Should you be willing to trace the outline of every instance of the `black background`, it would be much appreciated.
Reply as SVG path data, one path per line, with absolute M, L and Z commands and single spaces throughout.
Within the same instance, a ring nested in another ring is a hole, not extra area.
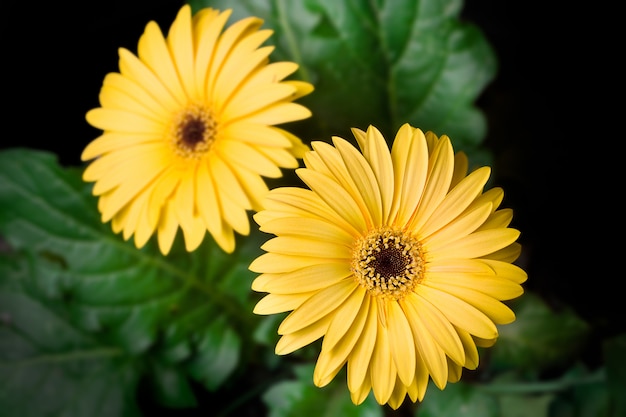
M 519 240 L 525 248 L 520 262 L 530 275 L 525 287 L 540 294 L 557 310 L 570 306 L 593 326 L 593 337 L 600 340 L 625 330 L 625 315 L 622 311 L 621 283 L 625 277 L 623 268 L 617 269 L 615 251 L 624 247 L 621 236 L 620 186 L 612 175 L 610 157 L 618 152 L 615 147 L 621 138 L 618 113 L 619 90 L 611 75 L 615 66 L 612 59 L 619 51 L 607 45 L 600 32 L 604 20 L 588 9 L 557 8 L 550 2 L 467 0 L 462 17 L 479 26 L 495 50 L 499 61 L 498 75 L 476 102 L 487 115 L 489 130 L 485 145 L 495 152 L 494 183 L 505 187 L 505 204 L 515 210 L 514 226 L 523 231 Z M 99 134 L 83 118 L 87 110 L 98 106 L 97 95 L 105 73 L 117 70 L 117 48 L 123 46 L 133 51 L 146 23 L 155 19 L 163 28 L 170 25 L 182 3 L 177 1 L 118 0 L 105 2 L 90 1 L 77 4 L 58 2 L 13 2 L 3 5 L 2 21 L 3 117 L 2 148 L 20 146 L 54 151 L 63 164 L 79 164 L 80 153 L 86 144 Z M 589 361 L 599 360 L 600 343 L 591 343 L 587 353 Z

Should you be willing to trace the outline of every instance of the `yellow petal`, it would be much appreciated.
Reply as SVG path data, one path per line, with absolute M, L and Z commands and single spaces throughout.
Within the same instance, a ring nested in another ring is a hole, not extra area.
M 494 274 L 494 269 L 484 259 L 464 259 L 460 258 L 458 259 L 442 259 L 430 261 L 428 265 L 429 275 L 431 272 L 442 273 L 463 273 L 486 274 Z
M 217 193 L 217 189 L 213 179 L 210 174 L 208 166 L 203 160 L 198 166 L 196 176 L 196 188 L 197 208 L 200 215 L 204 220 L 206 227 L 213 236 L 222 234 L 222 214 Z
M 312 145 L 314 152 L 307 153 L 304 158 L 305 165 L 313 171 L 317 172 L 337 183 L 351 198 L 359 208 L 361 214 L 368 225 L 374 224 L 370 211 L 366 202 L 367 197 L 362 194 L 356 183 L 357 179 L 353 178 L 339 152 L 336 148 L 327 143 L 318 141 L 313 141 Z M 343 140 L 336 137 L 332 140 Z
M 137 50 L 139 59 L 144 63 L 167 88 L 181 106 L 186 104 L 187 98 L 183 89 L 178 75 L 164 37 L 157 23 L 152 21 L 147 24 L 144 32 L 139 39 Z
M 194 38 L 196 42 L 194 67 L 195 81 L 193 85 L 197 88 L 192 97 L 198 101 L 205 98 L 207 80 L 210 69 L 214 64 L 213 59 L 218 39 L 226 23 L 232 12 L 232 9 L 227 9 L 220 13 L 213 13 L 207 8 L 203 9 L 194 16 Z
M 175 215 L 175 211 L 171 202 L 169 202 L 163 206 L 162 211 L 157 229 L 158 240 L 159 248 L 164 255 L 167 255 L 170 251 L 178 229 L 178 223 Z
M 107 221 L 125 205 L 131 201 L 139 192 L 150 184 L 164 169 L 167 165 L 167 157 L 163 157 L 162 153 L 157 153 L 147 158 L 134 168 L 133 175 L 129 175 L 128 180 L 111 192 L 109 202 L 100 209 L 104 220 Z
M 395 191 L 393 163 L 388 145 L 381 133 L 371 125 L 364 137 L 359 143 L 362 150 L 374 173 L 381 194 L 383 215 L 382 220 L 382 224 L 388 224 Z
M 266 292 L 278 294 L 285 294 L 315 291 L 335 284 L 343 279 L 352 275 L 349 264 L 345 263 L 322 263 L 303 268 L 290 272 L 275 274 L 262 274 L 255 279 L 252 284 L 252 290 L 260 292 Z
M 185 234 L 191 233 L 195 223 L 194 218 L 193 220 L 195 209 L 195 174 L 198 164 L 194 162 L 189 168 L 190 171 L 181 176 L 179 184 L 171 200 L 173 201 L 174 207 L 178 221 Z
M 424 135 L 420 129 L 413 130 L 410 125 L 404 124 L 398 131 L 392 146 L 391 155 L 393 161 L 395 189 L 392 207 L 390 211 L 390 218 L 396 217 L 395 224 L 405 225 L 413 214 L 421 198 L 426 181 L 428 169 L 428 152 Z
M 285 355 L 290 353 L 312 343 L 324 335 L 327 329 L 332 316 L 329 315 L 295 332 L 281 336 L 276 346 L 275 351 L 276 355 Z
M 469 165 L 468 157 L 465 153 L 461 151 L 456 153 L 454 159 L 454 173 L 450 185 L 451 189 L 457 185 L 462 180 L 467 176 Z
M 278 166 L 264 155 L 258 149 L 243 142 L 228 140 L 219 141 L 219 152 L 223 155 L 224 159 L 228 161 L 230 165 L 238 167 L 232 171 L 237 171 L 241 168 L 251 170 L 263 176 L 275 178 L 282 176 L 282 173 Z
M 473 306 L 485 314 L 491 320 L 497 324 L 507 324 L 515 321 L 515 316 L 512 310 L 506 305 L 490 296 L 470 288 L 463 287 L 452 284 L 444 283 L 440 280 L 428 280 L 423 284 L 455 296 Z
M 489 178 L 490 170 L 487 166 L 475 171 L 463 180 L 447 194 L 432 216 L 426 221 L 420 231 L 420 235 L 426 237 L 452 222 L 456 218 L 460 215 L 479 194 Z
M 295 88 L 296 90 L 289 100 L 296 100 L 313 92 L 314 90 L 314 86 L 308 82 L 297 80 L 285 80 L 281 83 L 289 85 Z
M 335 313 L 323 341 L 322 347 L 322 351 L 330 351 L 332 348 L 336 353 L 345 358 L 349 354 L 356 343 L 361 336 L 361 332 L 365 323 L 368 313 L 370 298 L 363 287 L 358 286 L 355 290 L 339 309 Z
M 165 107 L 163 103 L 159 100 L 155 99 L 155 97 L 140 84 L 130 78 L 126 77 L 119 73 L 115 72 L 111 72 L 106 75 L 103 81 L 103 88 L 111 88 L 123 92 L 131 97 L 133 97 L 136 102 L 140 103 L 155 116 L 167 117 L 171 110 L 170 108 Z
M 318 292 L 307 292 L 309 293 L 287 294 L 283 295 L 269 294 L 262 298 L 255 306 L 253 312 L 260 315 L 266 315 L 280 313 L 296 309 L 309 298 Z
M 430 332 L 426 322 L 427 318 L 420 315 L 420 299 L 416 295 L 405 297 L 406 302 L 402 305 L 410 312 L 406 315 L 409 322 L 418 351 L 434 382 L 441 390 L 446 386 L 448 371 L 445 353 L 437 343 Z
M 397 410 L 401 405 L 406 397 L 407 391 L 407 386 L 398 378 L 396 381 L 393 392 L 388 401 L 388 405 L 394 410 Z
M 283 168 L 289 168 L 296 169 L 299 165 L 298 161 L 295 158 L 291 150 L 271 147 L 262 146 L 258 146 L 257 149 L 262 155 L 272 161 L 276 165 Z M 281 176 L 282 172 L 278 175 Z
M 249 266 L 249 269 L 254 272 L 263 273 L 281 273 L 294 271 L 301 268 L 324 263 L 336 263 L 346 264 L 343 260 L 324 259 L 306 256 L 297 256 L 269 253 L 265 253 L 256 258 Z
M 371 389 L 371 382 L 369 378 L 363 380 L 361 385 L 357 387 L 353 390 L 350 390 L 350 396 L 352 401 L 355 405 L 359 405 L 363 403 L 368 396 Z
M 421 230 L 423 225 L 438 208 L 448 192 L 454 169 L 454 156 L 452 146 L 449 140 L 444 139 L 438 143 L 430 157 L 428 174 L 426 184 L 418 206 L 411 220 L 411 228 L 415 230 Z
M 448 382 L 450 383 L 454 383 L 458 382 L 461 378 L 462 374 L 462 366 L 456 363 L 449 358 L 447 358 L 448 366 Z
M 367 318 L 360 336 L 349 358 L 347 366 L 347 384 L 351 393 L 361 393 L 363 387 L 366 383 L 368 392 L 370 388 L 369 379 L 368 375 L 372 355 L 377 337 L 376 335 L 378 330 L 377 307 L 376 303 L 370 302 L 367 312 Z M 364 314 L 364 312 L 358 314 Z
M 261 177 L 256 173 L 244 168 L 236 169 L 235 175 L 250 203 L 252 210 L 257 211 L 263 210 L 263 201 L 269 190 L 262 177 Z
M 292 96 L 295 92 L 295 87 L 282 83 L 275 83 L 256 86 L 234 96 L 223 109 L 220 109 L 221 117 L 227 120 L 243 119 L 248 116 L 252 116 L 259 112 L 265 111 Z
M 361 332 L 366 321 L 370 298 L 368 297 L 364 288 L 359 286 L 333 315 L 323 340 L 322 347 L 313 375 L 313 382 L 319 387 L 325 386 L 332 380 L 347 361 L 355 345 L 361 336 Z
M 323 387 L 329 384 L 341 369 L 345 363 L 347 357 L 336 355 L 338 354 L 322 351 L 319 355 L 314 369 L 313 380 L 314 384 L 318 387 Z
M 151 119 L 161 124 L 163 119 L 169 116 L 164 112 L 155 112 L 155 109 L 146 105 L 146 102 L 143 102 L 130 95 L 125 91 L 120 90 L 109 85 L 104 84 L 101 89 L 99 95 L 99 100 L 102 107 L 136 114 L 146 118 Z
M 429 384 L 430 376 L 428 369 L 424 361 L 418 351 L 416 355 L 416 372 L 414 380 L 407 390 L 410 397 L 413 401 L 422 401 L 424 397 Z
M 358 286 L 353 279 L 345 279 L 334 285 L 317 292 L 291 313 L 285 318 L 279 327 L 278 334 L 286 334 L 294 332 L 313 323 L 336 310 L 356 288 Z
M 484 338 L 489 339 L 497 337 L 498 333 L 495 325 L 484 313 L 462 300 L 446 292 L 424 285 L 418 285 L 415 290 L 416 294 L 426 299 L 439 309 L 444 316 L 455 326 L 465 330 L 471 334 Z
M 186 103 L 177 102 L 177 99 L 156 75 L 141 61 L 133 54 L 125 48 L 119 48 L 119 64 L 120 72 L 123 76 L 128 78 L 135 83 L 139 85 L 153 97 L 162 104 L 162 106 L 170 111 L 174 111 Z
M 209 163 L 209 171 L 212 178 L 215 179 L 215 183 L 222 206 L 222 214 L 227 216 L 224 205 L 226 204 L 223 196 L 228 196 L 229 199 L 242 209 L 246 210 L 251 208 L 251 204 L 247 196 L 234 173 L 235 170 L 229 165 L 219 156 L 213 156 L 212 154 Z
M 194 74 L 194 49 L 191 7 L 187 4 L 182 6 L 170 28 L 167 37 L 167 46 L 173 61 L 175 73 L 177 74 L 187 97 L 191 96 L 196 90 Z
M 165 128 L 164 121 L 159 121 L 153 118 L 149 118 L 140 114 L 118 109 L 106 108 L 95 108 L 87 112 L 86 117 L 87 121 L 93 126 L 102 130 L 123 132 L 137 134 L 148 134 L 155 135 L 162 134 Z
M 348 222 L 341 217 L 333 210 L 316 194 L 310 190 L 298 187 L 281 187 L 271 190 L 264 201 L 264 205 L 267 210 L 274 210 L 282 212 L 288 212 L 298 216 L 307 217 L 314 217 L 326 220 L 339 226 L 348 231 L 354 236 L 359 236 L 360 232 L 356 229 Z
M 473 258 L 488 255 L 513 243 L 519 237 L 520 232 L 514 229 L 491 229 L 477 232 L 476 232 L 448 244 L 444 247 L 439 249 L 435 252 L 429 253 L 433 258 Z
M 501 261 L 488 259 L 480 259 L 479 261 L 487 265 L 494 270 L 496 275 L 500 278 L 506 279 L 518 284 L 520 284 L 526 281 L 528 276 L 526 272 L 523 269 L 516 265 Z
M 236 43 L 249 34 L 255 32 L 262 24 L 262 20 L 256 17 L 251 16 L 237 21 L 228 27 L 219 38 L 215 47 L 212 64 L 209 70 L 207 81 L 207 91 L 213 92 L 218 80 L 218 76 L 227 58 L 233 49 Z
M 128 178 L 135 174 L 136 170 L 136 166 L 132 166 L 128 163 L 137 157 L 146 159 L 145 167 L 151 166 L 149 159 L 159 159 L 159 155 L 162 151 L 160 146 L 152 146 L 144 145 L 138 147 L 105 155 L 92 162 L 83 173 L 83 179 L 87 181 L 96 181 L 92 191 L 93 195 L 100 195 L 110 191 L 128 181 Z M 164 171 L 168 167 L 163 167 L 153 166 L 151 170 L 157 173 Z
M 353 226 L 356 230 L 363 231 L 367 230 L 367 226 L 360 209 L 356 203 L 348 193 L 338 184 L 330 179 L 314 171 L 307 169 L 299 169 L 295 171 L 299 177 L 306 183 L 309 188 L 317 193 L 340 217 Z
M 376 178 L 371 168 L 363 156 L 353 146 L 343 139 L 334 136 L 333 142 L 340 154 L 347 169 L 366 205 L 367 211 L 372 218 L 374 225 L 381 225 L 383 216 L 382 199 Z
M 223 219 L 226 224 L 223 228 L 230 227 L 240 234 L 245 236 L 249 234 L 250 230 L 250 226 L 248 216 L 246 210 L 242 206 L 240 201 L 233 201 L 228 195 L 222 194 L 220 196 L 220 203 L 221 211 L 223 214 Z
M 407 306 L 403 301 L 401 305 L 407 317 L 411 314 L 416 314 L 423 318 L 423 323 L 432 337 L 446 354 L 456 362 L 462 365 L 465 361 L 465 355 L 461 341 L 453 326 L 439 310 L 426 299 L 415 294 L 405 302 L 411 302 L 412 306 Z
M 251 88 L 255 86 L 271 83 L 275 83 L 294 73 L 298 68 L 298 64 L 291 62 L 272 62 L 252 74 L 245 80 L 245 88 Z
M 487 219 L 491 212 L 491 203 L 488 202 L 481 206 L 465 212 L 459 216 L 453 221 L 449 223 L 432 234 L 428 236 L 419 235 L 422 242 L 427 252 L 432 253 L 436 252 L 442 249 L 445 250 L 450 243 L 468 235 L 478 229 L 483 222 Z
M 269 125 L 273 125 L 296 121 L 302 120 L 311 117 L 312 114 L 310 110 L 306 107 L 297 103 L 287 102 L 280 102 L 260 110 L 252 114 L 247 115 L 241 120 L 243 120 L 249 123 L 263 123 Z
M 260 247 L 268 252 L 278 253 L 296 256 L 302 254 L 309 256 L 321 258 L 339 259 L 350 260 L 352 256 L 352 249 L 344 245 L 312 239 L 286 236 L 279 236 L 269 240 Z
M 494 274 L 446 273 L 440 273 L 429 271 L 428 283 L 440 283 L 446 285 L 452 285 L 466 288 L 470 288 L 483 293 L 498 300 L 509 300 L 520 296 L 523 292 L 522 287 L 513 281 L 499 277 Z
M 388 320 L 387 318 L 389 341 L 392 357 L 398 371 L 398 376 L 404 385 L 408 385 L 413 381 L 414 377 L 416 364 L 415 353 L 415 343 L 410 325 L 404 312 L 396 301 L 388 302 Z
M 246 78 L 250 76 L 267 62 L 269 56 L 275 48 L 274 46 L 258 47 L 272 34 L 272 30 L 261 30 L 252 34 L 237 44 L 236 50 L 231 51 L 229 58 L 220 72 L 220 78 L 214 86 L 214 106 L 219 111 L 229 105 L 229 101 L 237 98 L 237 96 L 248 94 L 246 87 Z
M 280 147 L 284 148 L 290 146 L 290 141 L 277 128 L 258 123 L 255 124 L 242 121 L 238 121 L 237 123 L 231 123 L 223 127 L 223 133 L 224 137 L 234 140 L 257 145 Z
M 463 366 L 468 369 L 473 370 L 477 368 L 479 364 L 479 356 L 477 348 L 473 338 L 468 332 L 461 328 L 455 326 L 458 335 L 463 345 L 466 360 Z
M 350 248 L 354 243 L 355 238 L 342 228 L 325 220 L 314 218 L 289 216 L 285 215 L 286 216 L 266 221 L 259 229 L 264 232 L 282 236 L 288 236 L 312 239 L 326 242 L 331 241 Z
M 505 228 L 509 226 L 513 218 L 513 211 L 510 209 L 501 209 L 494 212 L 488 219 L 478 230 L 482 230 L 498 228 Z
M 395 365 L 392 359 L 390 349 L 387 329 L 383 327 L 379 320 L 376 336 L 376 341 L 372 355 L 370 372 L 373 392 L 376 400 L 381 405 L 387 403 L 393 391 L 397 374 Z
M 129 209 L 128 214 L 125 220 L 124 229 L 124 239 L 128 240 L 133 233 L 135 233 L 135 244 L 137 248 L 143 247 L 148 239 L 152 232 L 150 228 L 139 231 L 139 225 L 141 216 L 144 212 L 147 201 L 150 193 L 145 191 L 138 194 L 135 198 L 132 203 L 128 205 Z
M 142 133 L 131 134 L 127 133 L 111 132 L 106 132 L 95 139 L 86 146 L 81 155 L 81 160 L 86 161 L 113 151 L 117 151 L 153 142 L 158 142 L 162 140 L 159 135 L 149 135 Z
M 515 242 L 499 250 L 484 256 L 483 258 L 486 259 L 494 260 L 511 263 L 517 260 L 521 254 L 521 244 Z

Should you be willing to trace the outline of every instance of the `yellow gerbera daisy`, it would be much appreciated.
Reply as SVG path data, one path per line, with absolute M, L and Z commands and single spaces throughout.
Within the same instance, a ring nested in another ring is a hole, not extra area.
M 381 133 L 371 125 L 367 131 L 352 129 L 362 152 L 343 139 L 334 136 L 333 145 L 316 141 L 304 158 L 306 167 L 295 171 L 310 189 L 283 187 L 268 192 L 264 210 L 253 215 L 263 231 L 275 235 L 262 246 L 266 252 L 252 262 L 249 269 L 260 274 L 253 282 L 252 290 L 269 293 L 259 301 L 254 310 L 258 314 L 274 314 L 293 310 L 277 328 L 281 337 L 276 347 L 276 354 L 287 354 L 324 337 L 313 377 L 316 386 L 325 386 L 347 363 L 347 384 L 354 404 L 360 404 L 372 389 L 377 402 L 399 408 L 407 393 L 413 402 L 422 400 L 430 377 L 440 389 L 460 379 L 462 367 L 474 370 L 478 364 L 477 346 L 491 346 L 499 335 L 495 324 L 511 323 L 515 315 L 502 301 L 520 296 L 527 274 L 513 263 L 521 252 L 517 230 L 508 227 L 512 219 L 511 209 L 497 209 L 504 196 L 500 187 L 482 192 L 491 172 L 487 166 L 467 174 L 467 157 L 462 153 L 455 154 L 448 136 L 438 137 L 405 124 L 400 128 L 390 151 Z
M 140 249 L 156 231 L 160 249 L 164 255 L 169 252 L 179 226 L 182 230 L 187 251 L 192 251 L 200 244 L 208 230 L 222 249 L 231 253 L 235 246 L 234 231 L 247 236 L 250 228 L 246 210 L 260 210 L 262 200 L 268 189 L 262 177 L 281 177 L 281 168 L 296 168 L 304 152 L 309 149 L 300 139 L 273 125 L 304 119 L 312 115 L 308 109 L 291 101 L 311 92 L 314 88 L 307 82 L 283 80 L 299 68 L 292 62 L 268 63 L 272 46 L 259 47 L 272 35 L 272 30 L 261 30 L 262 20 L 253 16 L 224 28 L 232 10 L 220 11 L 205 7 L 192 17 L 190 5 L 183 5 L 165 38 L 156 22 L 148 23 L 138 43 L 137 56 L 123 48 L 119 49 L 119 73 L 108 73 L 104 79 L 99 98 L 101 107 L 88 111 L 87 122 L 104 132 L 85 148 L 81 158 L 86 161 L 96 159 L 85 169 L 83 179 L 94 183 L 93 194 L 99 196 L 98 207 L 104 223 L 111 220 L 113 230 L 128 239 L 133 235 L 136 246 Z

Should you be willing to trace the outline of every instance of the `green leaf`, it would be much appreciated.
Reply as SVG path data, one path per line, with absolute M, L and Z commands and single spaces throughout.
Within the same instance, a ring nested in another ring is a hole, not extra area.
M 166 407 L 173 408 L 191 408 L 197 406 L 197 402 L 194 394 L 186 375 L 182 371 L 176 367 L 170 366 L 164 366 L 160 363 L 155 363 L 149 378 L 158 403 Z
M 120 348 L 100 342 L 87 333 L 78 329 L 68 322 L 66 312 L 57 305 L 51 306 L 37 299 L 23 284 L 27 279 L 29 271 L 24 258 L 7 259 L 3 254 L 0 258 L 0 375 L 0 409 L 5 416 L 36 417 L 56 415 L 68 417 L 101 416 L 140 416 L 139 410 L 133 396 L 140 373 L 138 362 L 129 356 Z
M 419 128 L 450 136 L 458 148 L 466 150 L 476 149 L 485 136 L 486 126 L 484 115 L 475 107 L 474 102 L 488 83 L 496 76 L 497 61 L 493 50 L 477 27 L 458 18 L 464 2 L 460 0 L 382 0 L 378 1 L 362 0 L 343 1 L 327 0 L 288 1 L 284 0 L 191 0 L 190 4 L 197 10 L 207 6 L 220 9 L 233 8 L 231 22 L 253 15 L 264 19 L 265 26 L 276 32 L 268 42 L 277 46 L 270 58 L 297 62 L 301 66 L 297 78 L 313 83 L 316 91 L 300 100 L 312 110 L 314 117 L 300 124 L 305 139 L 328 140 L 333 134 L 351 139 L 350 127 L 365 129 L 371 124 L 377 126 L 390 141 L 400 126 L 407 122 Z
M 513 302 L 513 309 L 516 313 L 516 321 L 500 328 L 498 342 L 490 349 L 491 359 L 490 365 L 493 370 L 514 369 L 523 370 L 530 373 L 564 366 L 579 354 L 586 342 L 589 329 L 589 325 L 570 310 L 554 311 L 547 306 L 539 297 L 531 293 L 526 294 Z
M 624 394 L 626 391 L 626 334 L 620 334 L 605 341 L 603 347 L 607 378 L 607 383 L 611 399 L 611 417 L 626 416 L 626 398 Z
M 470 385 L 466 384 L 461 381 L 453 384 L 448 384 L 444 390 L 439 390 L 435 385 L 431 383 L 426 393 L 423 401 L 419 406 L 415 415 L 421 417 L 447 417 L 451 416 L 460 417 L 500 417 L 499 408 L 498 403 L 494 397 L 477 389 Z
M 238 362 L 238 358 L 241 347 L 241 342 L 239 336 L 221 319 L 215 321 L 205 330 L 198 343 L 199 349 L 198 353 L 191 361 L 188 365 L 190 372 L 195 378 L 203 383 L 205 387 L 210 390 L 216 390 L 235 369 Z
M 312 378 L 314 366 L 309 364 L 294 366 L 295 379 L 279 382 L 271 386 L 262 396 L 263 401 L 269 409 L 268 417 L 333 417 L 337 416 L 348 417 L 383 417 L 383 408 L 378 405 L 371 394 L 360 406 L 355 406 L 351 401 L 349 392 L 345 384 L 345 377 L 338 376 L 327 386 L 320 388 L 313 385 Z
M 549 394 L 526 395 L 522 396 L 518 395 L 503 395 L 499 397 L 499 403 L 501 412 L 497 417 L 525 417 L 529 416 L 538 417 L 548 417 L 549 413 L 550 405 L 554 399 L 554 394 L 548 393 Z
M 253 304 L 250 288 L 253 275 L 246 267 L 260 252 L 261 233 L 254 230 L 251 236 L 239 240 L 237 250 L 231 255 L 226 254 L 207 236 L 204 243 L 193 253 L 185 252 L 180 234 L 169 257 L 162 256 L 153 241 L 139 251 L 133 244 L 112 233 L 108 224 L 102 224 L 96 207 L 97 201 L 90 193 L 91 187 L 81 181 L 79 169 L 62 169 L 52 154 L 20 149 L 0 152 L 0 235 L 4 236 L 12 248 L 29 253 L 32 266 L 27 279 L 33 289 L 67 308 L 69 321 L 81 331 L 89 331 L 108 344 L 120 347 L 126 352 L 138 355 L 149 352 L 162 361 L 174 364 L 189 361 L 196 364 L 191 375 L 214 389 L 233 371 L 240 358 L 241 337 L 250 338 L 259 319 L 252 314 Z M 216 322 L 225 338 L 214 337 Z

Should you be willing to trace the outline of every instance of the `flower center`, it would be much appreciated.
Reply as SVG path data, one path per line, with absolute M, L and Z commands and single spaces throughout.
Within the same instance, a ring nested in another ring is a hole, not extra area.
M 386 227 L 371 231 L 357 242 L 353 255 L 352 270 L 357 281 L 373 295 L 383 298 L 398 300 L 402 298 L 414 289 L 421 280 L 424 273 L 424 256 L 421 243 L 413 236 L 405 232 Z
M 198 159 L 210 150 L 214 142 L 217 131 L 217 123 L 214 118 L 211 111 L 201 105 L 193 104 L 183 110 L 174 117 L 170 134 L 172 143 L 176 154 L 185 158 L 193 158 Z

